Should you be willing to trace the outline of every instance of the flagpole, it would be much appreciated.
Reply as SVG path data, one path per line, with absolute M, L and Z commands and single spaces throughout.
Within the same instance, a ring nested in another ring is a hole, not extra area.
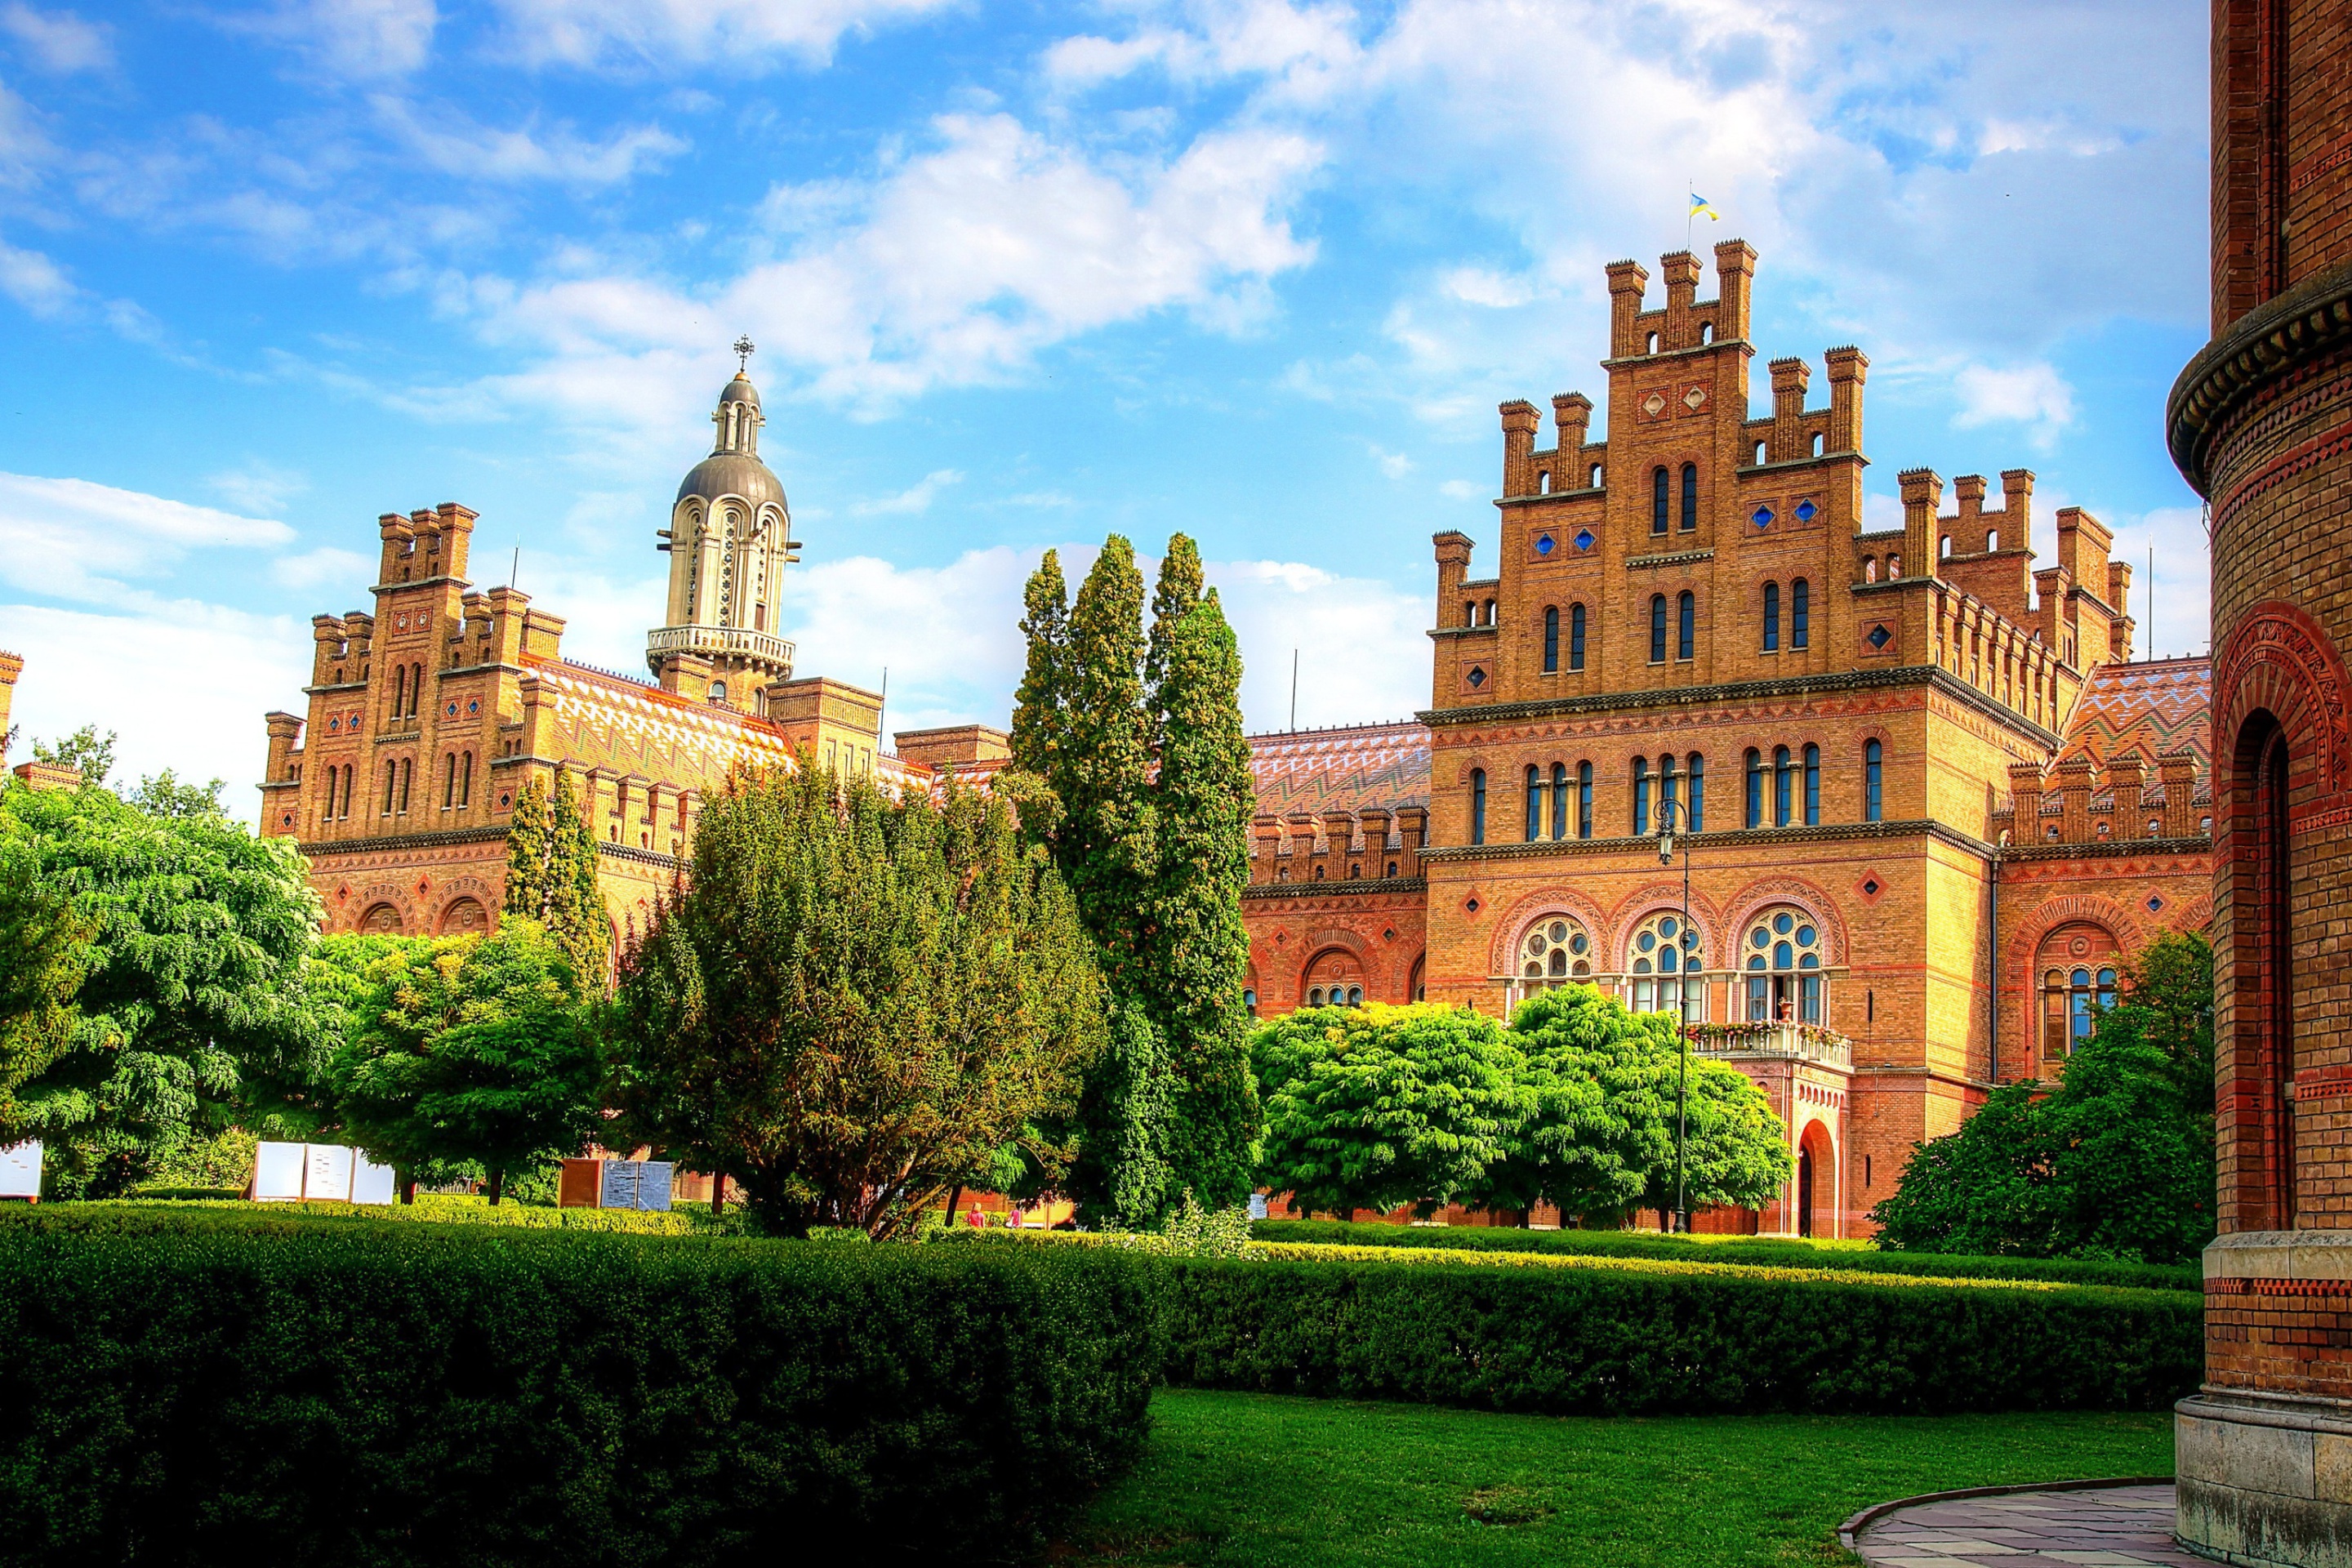
M 1686 214 L 1685 253 L 1689 250 L 1695 232 L 1695 218 L 1696 205 L 1695 195 L 1695 184 L 1686 180 Z

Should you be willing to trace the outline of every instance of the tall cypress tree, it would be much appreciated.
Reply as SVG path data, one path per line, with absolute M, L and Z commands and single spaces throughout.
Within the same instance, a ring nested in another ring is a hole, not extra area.
M 1179 624 L 1202 598 L 1203 580 L 1197 545 L 1187 536 L 1180 533 L 1171 537 L 1155 586 L 1144 663 L 1144 685 L 1151 748 L 1156 757 L 1164 742 L 1167 711 L 1161 690 L 1168 668 L 1170 646 Z
M 559 769 L 551 813 L 550 852 L 547 859 L 545 915 L 541 916 L 552 937 L 571 959 L 583 992 L 602 989 L 606 973 L 610 937 L 609 924 L 597 878 L 597 851 L 593 829 L 587 822 L 569 770 Z
M 1176 1131 L 1171 1142 L 1171 1190 L 1190 1188 L 1201 1201 L 1217 1207 L 1242 1202 L 1250 1192 L 1262 1118 L 1248 1051 L 1249 1021 L 1242 997 L 1249 951 L 1240 900 L 1248 880 L 1246 833 L 1256 797 L 1238 701 L 1242 666 L 1236 640 L 1213 590 L 1176 621 L 1168 637 L 1155 700 L 1165 723 L 1153 787 L 1156 866 L 1146 921 L 1145 972 L 1178 1082 Z
M 1014 766 L 1051 785 L 1061 752 L 1066 699 L 1069 613 L 1066 585 L 1056 551 L 1048 549 L 1024 589 L 1024 616 L 1019 626 L 1027 641 L 1027 661 L 1023 679 L 1016 690 L 1010 747 Z
M 1118 994 L 1134 994 L 1139 920 L 1155 868 L 1154 834 L 1148 781 L 1150 763 L 1141 677 L 1143 585 L 1129 541 L 1112 534 L 1081 586 L 1071 613 L 1064 668 L 1065 701 L 1058 747 L 1044 776 L 1058 798 L 1064 814 L 1055 832 L 1055 852 L 1085 923 L 1102 948 L 1105 970 Z
M 553 820 L 547 792 L 535 776 L 527 779 L 517 797 L 508 836 L 508 864 L 504 905 L 505 911 L 530 921 L 544 922 L 548 905 L 548 868 L 552 847 Z

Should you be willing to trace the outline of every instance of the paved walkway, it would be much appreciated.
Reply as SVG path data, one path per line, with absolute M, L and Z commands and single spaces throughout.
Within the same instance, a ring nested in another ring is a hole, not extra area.
M 2079 1568 L 2211 1568 L 2210 1561 L 2193 1556 L 2173 1542 L 2174 1488 L 2168 1484 L 2059 1491 L 2021 1492 L 1918 1504 L 1883 1515 L 1862 1531 L 1856 1546 L 1872 1568 L 1956 1568 L 1956 1564 L 2033 1568 L 2063 1563 Z

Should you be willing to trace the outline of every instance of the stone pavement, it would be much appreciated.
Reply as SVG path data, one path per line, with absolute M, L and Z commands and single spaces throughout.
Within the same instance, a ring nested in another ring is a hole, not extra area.
M 1872 1568 L 1955 1568 L 1958 1564 L 2028 1568 L 2068 1563 L 2075 1568 L 2210 1568 L 2210 1561 L 2190 1554 L 2172 1542 L 2175 1489 L 2165 1484 L 2057 1491 L 2029 1491 L 1922 1503 L 1882 1515 L 1862 1530 L 1854 1545 Z

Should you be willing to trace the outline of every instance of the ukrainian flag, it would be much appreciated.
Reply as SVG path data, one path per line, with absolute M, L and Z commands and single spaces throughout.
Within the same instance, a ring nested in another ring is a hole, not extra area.
M 1715 211 L 1705 198 L 1693 192 L 1690 195 L 1690 204 L 1689 216 L 1694 218 L 1702 215 L 1708 216 L 1711 221 L 1719 221 L 1719 215 Z

